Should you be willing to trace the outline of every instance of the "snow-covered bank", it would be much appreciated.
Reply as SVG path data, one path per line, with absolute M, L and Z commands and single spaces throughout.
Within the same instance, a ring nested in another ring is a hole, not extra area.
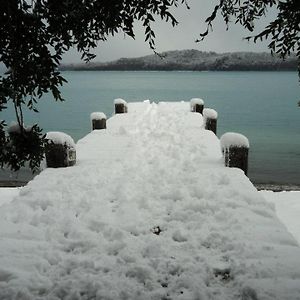
M 162 103 L 158 105 L 147 102 L 128 105 L 128 114 L 117 115 L 107 121 L 107 130 L 94 131 L 77 143 L 77 164 L 73 167 L 62 169 L 47 169 L 21 190 L 19 197 L 9 204 L 4 204 L 0 210 L 0 299 L 179 299 L 249 299 L 300 299 L 300 250 L 296 242 L 277 218 L 273 206 L 266 202 L 240 170 L 224 168 L 219 141 L 212 132 L 204 130 L 202 116 L 191 112 L 189 103 Z
M 280 192 L 264 191 L 260 191 L 260 195 L 261 193 L 267 201 L 273 203 L 275 206 L 276 212 L 278 216 L 281 221 L 292 234 L 298 242 L 300 246 L 300 191 Z
M 8 203 L 10 203 L 13 199 L 19 195 L 20 188 L 0 188 L 0 207 L 5 204 Z

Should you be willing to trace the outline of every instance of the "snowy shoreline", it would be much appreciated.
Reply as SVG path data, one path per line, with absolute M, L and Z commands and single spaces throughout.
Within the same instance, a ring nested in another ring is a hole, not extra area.
M 300 191 L 300 185 L 296 185 L 292 184 L 291 185 L 287 184 L 282 184 L 264 183 L 253 183 L 253 184 L 257 189 L 259 191 L 266 190 L 276 192 L 288 191 L 286 192 L 295 191 Z
M 288 191 L 288 192 L 293 191 L 300 191 L 300 185 L 290 184 L 283 183 L 283 184 L 277 183 L 279 184 L 273 183 L 253 183 L 252 181 L 252 183 L 258 191 L 268 190 L 269 191 L 277 192 Z M 29 181 L 24 181 L 10 180 L 12 181 L 6 180 L 0 180 L 0 188 L 15 188 L 25 186 L 27 185 Z

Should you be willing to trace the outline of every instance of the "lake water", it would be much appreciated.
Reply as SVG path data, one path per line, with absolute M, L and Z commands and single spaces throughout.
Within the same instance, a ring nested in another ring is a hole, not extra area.
M 296 106 L 300 98 L 300 88 L 296 72 L 128 72 L 77 71 L 79 72 L 62 72 L 69 82 L 62 90 L 66 101 L 62 103 L 57 103 L 48 95 L 39 103 L 40 114 L 31 113 L 26 115 L 27 125 L 37 121 L 47 131 L 61 131 L 69 133 L 76 141 L 90 132 L 90 125 L 89 114 L 94 111 L 102 111 L 109 116 L 113 114 L 113 99 L 121 97 L 128 101 L 138 101 L 149 99 L 156 102 L 161 101 L 188 101 L 194 97 L 199 97 L 204 99 L 206 107 L 214 108 L 219 114 L 217 135 L 220 137 L 224 132 L 231 131 L 242 133 L 250 139 L 249 178 L 255 182 L 300 185 L 300 109 Z M 9 121 L 14 118 L 11 109 L 1 113 L 1 117 Z

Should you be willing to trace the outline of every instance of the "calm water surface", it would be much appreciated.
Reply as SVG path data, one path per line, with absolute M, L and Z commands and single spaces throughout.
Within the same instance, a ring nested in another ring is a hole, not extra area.
M 63 131 L 69 134 L 76 140 L 86 135 L 90 130 L 89 116 L 92 111 L 102 111 L 109 116 L 113 113 L 113 99 L 121 97 L 128 101 L 138 101 L 149 99 L 156 102 L 161 101 L 174 101 L 189 100 L 194 97 L 199 97 L 205 99 L 205 106 L 216 109 L 219 113 L 218 126 L 218 137 L 229 130 L 245 134 L 250 139 L 249 176 L 255 182 L 300 184 L 300 108 L 297 107 L 297 103 L 300 99 L 300 88 L 296 72 L 116 72 L 105 72 L 97 71 L 81 72 L 64 72 L 63 74 L 69 82 L 62 90 L 66 101 L 62 103 L 57 103 L 48 95 L 39 103 L 40 114 L 27 114 L 27 124 L 37 122 L 47 131 Z M 12 111 L 1 112 L 1 116 L 8 121 L 13 119 Z

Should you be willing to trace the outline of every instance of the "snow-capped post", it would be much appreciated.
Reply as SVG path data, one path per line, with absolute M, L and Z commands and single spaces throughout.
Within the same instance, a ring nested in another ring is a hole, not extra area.
M 92 130 L 97 130 L 106 129 L 106 120 L 107 118 L 105 114 L 101 112 L 92 112 L 90 116 L 92 128 Z
M 204 102 L 202 99 L 198 98 L 193 98 L 190 100 L 191 110 L 192 112 L 196 112 L 202 114 L 203 114 Z
M 204 108 L 203 111 L 203 115 L 204 119 L 205 129 L 209 130 L 215 133 L 216 135 L 217 129 L 217 122 L 218 114 L 215 110 L 208 108 Z
M 223 134 L 220 140 L 221 146 L 225 161 L 225 166 L 230 167 L 234 167 L 242 169 L 247 176 L 248 170 L 248 161 L 249 143 L 248 139 L 244 135 L 231 132 Z
M 74 140 L 68 135 L 62 132 L 48 132 L 46 136 L 48 143 L 46 144 L 45 151 L 47 167 L 56 168 L 73 166 L 76 162 L 76 150 Z
M 115 110 L 115 114 L 120 114 L 129 112 L 128 111 L 127 102 L 124 100 L 120 98 L 114 100 Z

